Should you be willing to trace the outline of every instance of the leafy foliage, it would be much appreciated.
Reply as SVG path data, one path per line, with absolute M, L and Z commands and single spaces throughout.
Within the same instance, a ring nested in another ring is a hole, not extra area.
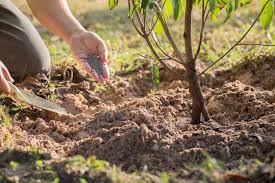
M 110 10 L 114 9 L 118 4 L 118 0 L 109 0 L 108 3 Z
M 211 13 L 212 20 L 216 20 L 218 16 L 224 9 L 227 15 L 224 21 L 227 21 L 233 14 L 236 11 L 241 7 L 245 6 L 251 3 L 254 0 L 192 0 L 194 5 L 201 7 L 203 3 L 205 7 L 208 6 Z M 160 3 L 158 4 L 162 5 L 162 12 L 165 19 L 169 18 L 173 15 L 174 20 L 179 20 L 184 11 L 186 5 L 186 0 L 161 0 Z M 270 26 L 274 13 L 274 4 L 272 0 L 260 0 L 261 5 L 259 11 L 263 11 L 261 15 L 259 20 L 262 27 L 266 29 Z M 145 10 L 149 7 L 150 8 L 154 8 L 154 3 L 158 3 L 160 1 L 154 0 L 133 0 L 135 7 L 129 8 L 129 15 L 132 15 L 134 9 Z M 118 4 L 118 0 L 109 0 L 109 7 L 112 11 Z M 154 30 L 157 34 L 163 32 L 161 23 L 157 22 Z
M 171 34 L 168 26 L 167 21 L 173 15 L 174 20 L 178 20 L 181 19 L 182 15 L 185 10 L 191 14 L 192 10 L 192 6 L 186 9 L 186 4 L 190 5 L 190 3 L 193 3 L 193 6 L 199 6 L 202 12 L 202 17 L 201 21 L 202 23 L 200 35 L 201 38 L 199 44 L 195 58 L 196 61 L 198 55 L 200 51 L 201 43 L 203 35 L 204 27 L 209 14 L 210 13 L 213 21 L 215 21 L 218 17 L 218 15 L 222 12 L 226 13 L 226 17 L 224 21 L 225 22 L 241 7 L 251 4 L 252 0 L 191 0 L 168 0 L 128 0 L 128 16 L 132 19 L 134 27 L 137 31 L 147 42 L 151 50 L 160 63 L 168 68 L 166 64 L 160 60 L 158 53 L 154 49 L 150 40 L 149 36 L 152 36 L 155 43 L 159 48 L 155 34 L 160 34 L 164 32 L 171 46 L 172 46 L 178 57 L 181 57 L 181 61 L 186 58 L 183 58 L 175 43 Z M 251 28 L 245 34 L 240 41 L 235 44 L 226 54 L 228 53 L 236 47 L 248 33 L 258 20 L 264 29 L 268 29 L 272 21 L 273 15 L 273 0 L 261 0 L 260 3 L 261 4 L 257 18 L 254 22 Z M 151 66 L 152 78 L 153 84 L 155 89 L 159 85 L 158 72 L 157 64 L 152 64 Z M 109 0 L 109 8 L 112 9 L 118 4 L 118 0 Z M 151 27 L 147 21 L 147 11 L 153 10 L 149 14 L 153 16 Z M 135 13 L 137 21 L 141 27 L 139 31 L 133 17 Z M 166 56 L 168 55 L 160 48 L 161 52 Z M 215 64 L 225 56 L 222 56 L 220 59 L 213 63 Z M 168 56 L 169 59 L 163 59 L 166 60 L 172 59 Z M 190 50 L 192 50 L 192 44 Z
M 274 10 L 273 5 L 274 5 L 272 1 L 270 0 L 261 0 L 261 12 L 263 9 L 262 15 L 261 13 L 260 19 L 259 19 L 262 26 L 267 30 L 270 25 L 272 21 L 272 19 L 274 12 L 273 12 Z

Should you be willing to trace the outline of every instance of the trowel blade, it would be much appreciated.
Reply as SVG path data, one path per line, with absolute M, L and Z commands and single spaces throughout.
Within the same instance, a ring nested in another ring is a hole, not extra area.
M 65 109 L 58 105 L 54 103 L 42 98 L 30 93 L 23 90 L 17 87 L 13 84 L 10 81 L 9 84 L 13 92 L 16 94 L 17 98 L 24 102 L 25 102 L 35 107 L 49 111 L 63 115 L 68 115 L 68 114 Z

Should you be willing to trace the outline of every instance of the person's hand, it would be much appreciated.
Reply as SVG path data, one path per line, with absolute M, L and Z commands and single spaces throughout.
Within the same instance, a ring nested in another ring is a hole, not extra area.
M 104 42 L 99 36 L 94 33 L 85 31 L 80 31 L 82 32 L 77 32 L 72 35 L 70 40 L 70 44 L 72 52 L 73 52 L 74 56 L 84 70 L 94 79 L 103 84 L 109 79 L 109 69 L 107 64 L 107 60 L 108 52 L 106 46 Z M 85 62 L 85 57 L 87 57 L 87 55 L 94 55 L 99 56 L 103 65 L 103 76 L 98 76 L 94 69 L 90 67 L 86 61 Z
M 11 89 L 9 85 L 8 81 L 13 82 L 14 82 L 14 81 L 5 65 L 0 61 L 0 92 L 8 94 L 11 92 Z

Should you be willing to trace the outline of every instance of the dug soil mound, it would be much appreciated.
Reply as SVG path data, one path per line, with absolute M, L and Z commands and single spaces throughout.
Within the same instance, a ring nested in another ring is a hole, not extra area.
M 250 85 L 255 87 L 259 87 L 266 90 L 273 90 L 275 86 L 275 71 L 274 73 L 275 65 L 275 58 L 272 56 L 260 56 L 259 58 L 252 60 L 248 60 L 229 69 L 218 71 L 215 73 L 215 77 L 222 83 L 226 81 L 231 81 L 238 80 L 245 84 Z
M 151 94 L 143 98 L 135 99 L 123 103 L 110 110 L 102 111 L 96 114 L 94 118 L 85 126 L 85 131 L 89 137 L 78 142 L 74 148 L 69 152 L 73 154 L 82 154 L 86 156 L 93 154 L 100 158 L 122 166 L 124 170 L 140 169 L 147 168 L 151 171 L 174 170 L 178 171 L 188 163 L 200 162 L 202 159 L 202 152 L 207 151 L 212 156 L 224 162 L 226 167 L 231 168 L 235 167 L 243 163 L 247 163 L 251 158 L 261 159 L 274 148 L 272 141 L 274 134 L 275 116 L 274 93 L 255 89 L 237 81 L 228 83 L 224 87 L 217 89 L 208 91 L 207 95 L 209 99 L 208 107 L 212 115 L 213 121 L 197 126 L 189 124 L 189 120 L 190 104 L 188 91 L 182 88 L 172 89 Z
M 142 71 L 133 74 L 132 78 L 115 76 L 106 87 L 100 88 L 92 82 L 86 79 L 73 67 L 68 67 L 65 71 L 59 68 L 54 70 L 50 88 L 48 83 L 44 84 L 34 85 L 38 81 L 32 81 L 24 86 L 44 98 L 53 99 L 72 114 L 66 117 L 24 106 L 10 113 L 13 118 L 13 123 L 8 127 L 1 126 L 0 137 L 0 150 L 4 150 L 7 146 L 18 149 L 23 149 L 27 146 L 37 147 L 49 153 L 54 157 L 58 157 L 62 155 L 69 156 L 78 154 L 88 157 L 95 154 L 98 158 L 119 166 L 126 171 L 147 170 L 151 173 L 158 174 L 163 171 L 173 172 L 184 178 L 188 173 L 188 164 L 199 163 L 204 159 L 205 152 L 222 162 L 226 169 L 236 168 L 240 165 L 248 164 L 255 159 L 262 160 L 275 149 L 275 95 L 273 74 L 274 60 L 269 62 L 270 66 L 260 66 L 254 70 L 249 66 L 243 66 L 244 70 L 236 72 L 232 70 L 229 82 L 222 81 L 218 78 L 214 83 L 221 87 L 203 86 L 206 101 L 212 120 L 198 125 L 190 125 L 190 112 L 191 102 L 186 83 L 182 81 L 175 80 L 164 82 L 159 90 L 155 92 L 151 91 L 150 73 Z M 18 102 L 7 98 L 2 101 L 10 106 L 18 106 Z M 244 79 L 236 80 L 241 74 L 252 76 Z M 9 141 L 5 140 L 8 136 Z

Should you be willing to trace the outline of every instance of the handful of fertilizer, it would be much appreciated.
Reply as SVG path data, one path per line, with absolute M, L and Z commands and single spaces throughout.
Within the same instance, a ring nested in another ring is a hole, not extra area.
M 91 69 L 95 70 L 96 74 L 97 72 L 98 77 L 102 76 L 104 79 L 103 66 L 103 62 L 102 64 L 101 60 L 99 56 L 92 55 L 88 55 L 85 59 L 85 60 L 91 68 Z

